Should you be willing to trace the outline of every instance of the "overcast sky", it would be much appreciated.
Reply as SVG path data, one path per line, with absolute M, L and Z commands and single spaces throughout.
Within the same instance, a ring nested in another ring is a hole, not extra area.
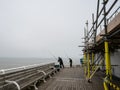
M 58 56 L 66 57 L 66 55 L 70 57 L 81 57 L 82 51 L 81 53 L 82 48 L 77 47 L 82 44 L 83 31 L 85 24 L 86 20 L 91 20 L 91 14 L 95 12 L 96 12 L 96 6 L 97 0 L 0 0 L 0 57 L 50 57 L 53 55 L 57 57 Z

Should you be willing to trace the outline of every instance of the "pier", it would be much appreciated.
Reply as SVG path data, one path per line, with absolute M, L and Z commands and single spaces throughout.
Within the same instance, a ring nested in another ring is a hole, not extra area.
M 51 77 L 52 74 L 56 73 L 57 69 L 54 67 L 54 63 L 49 63 L 51 64 L 40 65 L 36 64 L 38 65 L 33 65 L 20 67 L 16 68 L 8 69 L 0 70 L 0 90 L 20 90 L 25 89 L 29 87 L 33 87 L 36 90 L 37 88 L 36 84 L 41 81 L 46 82 L 46 78 L 49 77 Z
M 43 84 L 38 87 L 39 89 L 37 90 L 104 90 L 103 85 L 103 78 L 104 74 L 102 72 L 98 72 L 94 78 L 93 78 L 91 83 L 88 83 L 86 79 L 84 74 L 84 70 L 83 67 L 75 67 L 71 68 L 67 67 L 68 68 L 61 69 L 61 71 L 59 72 L 49 80 L 47 80 L 49 81 Z
M 99 7 L 101 3 L 101 0 L 96 0 L 98 1 L 97 6 L 97 10 L 96 17 L 95 19 L 94 14 L 92 14 L 92 18 L 93 22 L 92 21 L 92 26 L 89 30 L 88 25 L 88 20 L 84 29 L 84 36 L 83 41 L 84 39 L 84 45 L 82 45 L 78 46 L 83 48 L 83 58 L 80 59 L 83 61 L 82 65 L 79 64 L 72 67 L 59 68 L 59 64 L 57 68 L 54 66 L 56 66 L 54 62 L 41 65 L 35 64 L 37 65 L 24 66 L 16 68 L 0 70 L 0 90 L 120 90 L 120 55 L 120 10 L 120 6 L 114 11 L 112 11 L 112 14 L 110 14 L 118 0 L 113 0 L 113 3 L 107 7 L 109 0 L 103 0 L 101 9 Z
M 54 63 L 52 63 L 50 64 L 42 65 L 38 66 L 34 65 L 31 67 L 32 66 L 26 67 L 20 67 L 16 69 L 10 69 L 5 71 L 1 71 L 0 76 L 0 90 L 97 90 L 104 90 L 103 85 L 103 79 L 105 75 L 103 72 L 99 71 L 96 74 L 94 78 L 92 78 L 92 82 L 88 83 L 87 78 L 85 76 L 84 72 L 84 68 L 81 66 L 79 65 L 71 67 L 73 68 L 67 67 L 63 68 L 65 69 L 56 70 L 60 68 L 54 68 Z

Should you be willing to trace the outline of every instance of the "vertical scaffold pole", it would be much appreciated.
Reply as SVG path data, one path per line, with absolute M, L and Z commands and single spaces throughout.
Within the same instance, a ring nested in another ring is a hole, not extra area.
M 106 15 L 107 15 L 106 12 L 106 6 L 107 0 L 103 0 L 104 4 L 103 2 L 104 6 L 104 20 L 105 34 L 105 39 L 104 44 L 105 52 L 105 56 L 106 70 L 106 75 L 110 77 L 108 78 L 111 79 L 112 78 L 111 73 L 111 64 L 110 59 L 109 46 L 107 38 L 107 28 Z
M 111 67 L 110 56 L 109 50 L 108 41 L 106 41 L 104 42 L 105 48 L 105 57 L 106 69 L 106 75 L 109 76 L 109 79 L 112 79 L 111 71 Z
M 109 50 L 109 45 L 107 35 L 107 24 L 106 15 L 107 17 L 106 8 L 107 0 L 103 0 L 104 14 L 104 21 L 105 33 L 104 40 L 105 38 L 104 42 L 105 56 L 106 72 L 106 76 L 108 79 L 109 82 L 112 78 L 111 69 L 110 55 Z M 111 85 L 107 84 L 108 83 L 104 81 L 104 88 L 105 90 L 109 90 L 110 86 Z
M 85 51 L 84 54 L 84 69 L 85 75 L 86 77 L 87 70 L 86 65 L 87 61 L 86 58 L 87 60 L 86 53 Z
M 90 76 L 90 55 L 88 51 L 87 56 L 87 70 L 88 68 L 87 74 L 88 79 Z
M 94 53 L 92 51 L 92 71 L 94 71 L 94 63 L 93 65 L 94 61 Z
M 85 72 L 84 70 L 85 74 L 85 78 L 87 74 L 87 55 L 86 50 L 84 52 L 84 68 Z M 84 36 L 85 40 L 84 38 L 85 41 L 84 46 L 85 44 L 85 49 L 86 49 L 87 45 L 86 47 L 87 36 L 87 32 L 85 28 L 84 29 Z
M 86 30 L 87 35 L 86 36 L 86 43 L 87 55 L 87 77 L 89 80 L 90 74 L 90 62 L 89 49 L 88 51 L 89 47 L 89 43 L 87 42 L 89 42 L 88 37 L 89 39 L 88 34 L 88 21 L 87 19 L 86 25 L 87 29 Z

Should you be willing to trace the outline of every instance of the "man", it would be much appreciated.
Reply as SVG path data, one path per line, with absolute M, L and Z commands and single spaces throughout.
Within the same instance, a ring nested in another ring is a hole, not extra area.
M 58 61 L 60 65 L 60 68 L 64 68 L 64 66 L 63 61 L 61 57 L 58 57 Z
M 72 59 L 70 58 L 69 57 L 70 67 L 72 67 Z

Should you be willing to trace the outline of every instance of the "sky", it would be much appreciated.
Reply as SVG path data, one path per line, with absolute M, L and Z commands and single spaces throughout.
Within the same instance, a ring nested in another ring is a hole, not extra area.
M 84 33 L 83 34 L 86 21 L 87 20 L 89 20 L 89 23 L 92 23 L 91 20 L 92 15 L 91 14 L 96 12 L 96 10 L 97 0 L 0 0 L 0 57 L 35 57 L 39 58 L 40 57 L 47 58 L 55 56 L 56 57 L 60 56 L 63 57 L 73 57 L 78 58 L 82 57 L 82 48 L 81 48 L 77 46 L 82 45 Z M 120 5 L 120 1 L 119 4 L 117 5 Z

